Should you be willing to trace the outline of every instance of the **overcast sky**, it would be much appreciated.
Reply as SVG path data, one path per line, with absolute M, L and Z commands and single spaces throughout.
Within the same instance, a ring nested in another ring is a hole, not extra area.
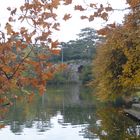
M 86 27 L 91 27 L 97 29 L 98 29 L 104 26 L 105 24 L 106 23 L 99 19 L 97 19 L 94 21 L 89 23 L 87 20 L 80 20 L 79 16 L 81 13 L 82 12 L 77 12 L 73 10 L 73 5 L 69 6 L 62 6 L 58 9 L 59 17 L 57 17 L 61 19 L 63 17 L 64 13 L 70 13 L 72 14 L 72 18 L 68 21 L 61 21 L 60 19 L 61 24 L 60 31 L 55 33 L 53 36 L 60 41 L 67 41 L 76 39 L 77 36 L 75 35 L 77 34 L 81 31 L 79 30 Z M 19 7 L 23 2 L 24 4 L 24 0 L 3 0 L 0 5 L 1 13 L 0 18 L 1 28 L 3 27 L 4 23 L 6 20 L 8 16 L 8 11 L 5 9 L 10 6 L 11 7 Z M 127 7 L 125 3 L 125 0 L 73 0 L 75 5 L 81 5 L 79 4 L 85 5 L 85 1 L 87 5 L 89 3 L 87 2 L 100 3 L 104 3 L 106 4 L 107 2 L 111 3 L 112 7 L 116 9 L 117 8 L 122 9 L 125 7 Z M 124 12 L 117 11 L 112 13 L 111 14 L 109 21 L 111 22 L 115 21 L 119 23 L 123 20 Z M 90 10 L 86 13 L 91 14 L 94 11 Z

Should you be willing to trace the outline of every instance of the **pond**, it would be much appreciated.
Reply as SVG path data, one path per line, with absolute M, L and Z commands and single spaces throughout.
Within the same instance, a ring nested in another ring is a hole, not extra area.
M 26 101 L 15 102 L 14 104 L 4 118 L 4 119 L 0 118 L 1 122 L 5 124 L 4 128 L 0 129 L 0 138 L 4 140 L 65 140 L 120 140 L 131 139 L 129 138 L 136 139 L 140 139 L 139 135 L 140 133 L 140 126 L 138 121 L 134 121 L 122 113 L 122 109 L 115 109 L 111 107 L 107 107 L 103 105 L 98 103 L 93 95 L 94 95 L 93 91 L 89 89 L 81 87 L 80 85 L 68 85 L 62 86 L 49 87 L 46 93 L 41 97 L 36 95 L 32 102 L 24 102 Z

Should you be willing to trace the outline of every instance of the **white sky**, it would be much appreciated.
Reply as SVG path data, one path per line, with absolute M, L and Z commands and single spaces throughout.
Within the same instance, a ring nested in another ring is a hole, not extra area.
M 77 36 L 75 35 L 77 34 L 81 31 L 79 30 L 86 27 L 91 27 L 97 29 L 98 29 L 104 26 L 105 25 L 105 21 L 99 20 L 101 19 L 97 19 L 94 21 L 89 23 L 87 20 L 80 20 L 79 15 L 85 15 L 80 13 L 82 13 L 83 12 L 74 11 L 73 5 L 69 6 L 62 6 L 58 9 L 59 15 L 58 19 L 63 17 L 65 13 L 70 13 L 72 14 L 72 18 L 69 20 L 65 22 L 65 21 L 60 20 L 61 24 L 61 27 L 59 32 L 55 32 L 55 33 L 53 36 L 54 38 L 59 40 L 60 41 L 67 41 L 76 39 Z M 8 16 L 8 11 L 5 9 L 10 6 L 11 7 L 18 7 L 25 1 L 23 0 L 3 0 L 0 5 L 1 13 L 0 18 L 0 22 L 2 26 L 0 27 L 2 28 L 4 24 L 4 21 L 6 21 Z M 111 3 L 112 7 L 115 9 L 117 8 L 122 9 L 125 7 L 127 7 L 125 3 L 125 0 L 73 0 L 74 2 L 74 4 L 78 5 L 82 4 L 85 5 L 85 1 L 87 5 L 87 2 L 98 3 L 104 3 L 106 4 L 107 2 Z M 109 21 L 111 22 L 115 21 L 119 23 L 123 20 L 124 12 L 118 11 L 117 11 L 113 13 L 112 12 Z M 89 12 L 85 12 L 88 14 L 92 14 L 94 12 L 91 10 L 87 11 Z

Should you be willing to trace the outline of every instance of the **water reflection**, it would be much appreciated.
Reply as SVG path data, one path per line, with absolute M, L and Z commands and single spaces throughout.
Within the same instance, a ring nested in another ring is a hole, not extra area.
M 91 130 L 92 132 L 97 133 L 101 140 L 132 140 L 130 139 L 139 140 L 140 138 L 140 131 L 139 122 L 135 120 L 135 122 L 131 117 L 131 119 L 122 112 L 124 111 L 120 108 L 114 108 L 110 106 L 105 106 L 107 107 L 103 107 L 99 109 L 98 109 L 96 113 L 97 113 L 98 119 L 100 119 L 100 121 L 98 121 L 98 126 L 99 126 L 97 130 L 92 130 L 94 128 L 91 128 Z
M 20 140 L 32 140 L 30 139 L 39 140 L 72 140 L 70 139 L 79 140 L 121 140 L 140 139 L 139 134 L 140 136 L 140 127 L 139 122 L 136 122 L 124 115 L 121 109 L 116 109 L 110 106 L 108 107 L 103 105 L 96 102 L 95 97 L 91 94 L 92 92 L 88 89 L 83 88 L 78 85 L 68 85 L 70 86 L 56 87 L 49 87 L 46 94 L 40 98 L 37 94 L 31 103 L 28 103 L 24 101 L 16 102 L 13 107 L 11 107 L 4 121 L 6 127 L 0 130 L 0 137 L 6 140 L 15 140 L 20 138 Z
M 52 87 L 48 88 L 47 93 L 42 96 L 43 97 L 36 96 L 31 104 L 24 101 L 16 102 L 15 102 L 14 106 L 10 108 L 10 112 L 8 113 L 6 118 L 4 122 L 6 124 L 6 128 L 0 130 L 0 136 L 4 137 L 4 140 L 9 140 L 9 138 L 6 139 L 6 136 L 9 135 L 14 134 L 15 137 L 12 139 L 16 139 L 17 136 L 19 136 L 24 139 L 25 139 L 25 135 L 29 135 L 33 137 L 36 135 L 35 140 L 40 140 L 44 135 L 44 138 L 46 135 L 49 140 L 55 139 L 58 140 L 60 137 L 62 140 L 74 138 L 75 140 L 94 139 L 98 138 L 98 136 L 94 134 L 93 135 L 91 131 L 89 134 L 88 127 L 89 127 L 91 121 L 95 124 L 96 120 L 95 112 L 96 108 L 95 107 L 95 103 L 93 102 L 93 98 L 90 93 L 88 89 L 82 88 L 78 85 L 70 85 L 72 86 L 58 87 Z M 6 133 L 3 133 L 7 131 L 10 130 L 7 134 L 7 135 L 3 135 Z M 12 140 L 11 136 L 10 140 Z

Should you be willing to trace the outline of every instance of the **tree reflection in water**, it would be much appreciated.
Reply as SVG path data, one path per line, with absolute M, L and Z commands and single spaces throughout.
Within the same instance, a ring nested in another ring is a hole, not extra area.
M 72 85 L 74 86 L 58 87 L 53 87 L 48 89 L 48 93 L 41 97 L 36 95 L 32 102 L 28 103 L 24 100 L 17 102 L 15 102 L 14 106 L 10 108 L 10 110 L 5 118 L 3 122 L 6 126 L 10 127 L 11 132 L 17 135 L 23 135 L 26 130 L 34 130 L 38 135 L 48 134 L 48 132 L 60 131 L 66 136 L 74 132 L 69 132 L 69 127 L 71 131 L 78 131 L 79 136 L 77 140 L 85 139 L 94 140 L 129 140 L 133 139 L 138 140 L 140 139 L 140 132 L 139 123 L 134 121 L 128 117 L 124 115 L 122 109 L 114 108 L 110 106 L 108 107 L 101 104 L 97 104 L 96 100 L 92 96 L 91 92 L 86 89 L 79 87 L 79 85 Z M 63 132 L 64 129 L 68 131 L 65 135 Z M 59 137 L 61 135 L 58 133 Z
M 86 89 L 81 88 L 79 85 L 71 85 L 73 86 L 59 87 L 55 88 L 55 87 L 48 89 L 48 93 L 41 97 L 39 96 L 35 96 L 35 97 L 31 103 L 28 103 L 24 100 L 15 103 L 13 107 L 11 107 L 9 113 L 7 113 L 7 116 L 4 122 L 7 126 L 9 126 L 12 132 L 18 135 L 22 135 L 22 134 L 26 128 L 30 128 L 31 129 L 35 128 L 40 133 L 48 131 L 53 129 L 55 124 L 51 121 L 55 119 L 53 118 L 58 118 L 58 116 L 61 116 L 61 120 L 59 117 L 57 124 L 58 125 L 65 129 L 66 127 L 78 128 L 80 129 L 79 136 L 82 135 L 83 138 L 88 138 L 92 137 L 92 139 L 97 138 L 97 135 L 91 134 L 89 133 L 88 128 L 90 123 L 95 124 L 96 120 L 96 113 L 95 115 L 96 108 L 95 103 L 94 103 L 90 92 Z
M 97 133 L 101 140 L 132 140 L 130 139 L 139 140 L 140 138 L 140 126 L 138 121 L 135 121 L 129 118 L 128 116 L 124 115 L 123 110 L 120 108 L 115 108 L 108 106 L 110 107 L 103 107 L 97 110 L 97 115 L 99 120 L 102 120 L 99 122 L 98 120 L 98 129 L 95 130 L 91 128 L 90 131 Z

